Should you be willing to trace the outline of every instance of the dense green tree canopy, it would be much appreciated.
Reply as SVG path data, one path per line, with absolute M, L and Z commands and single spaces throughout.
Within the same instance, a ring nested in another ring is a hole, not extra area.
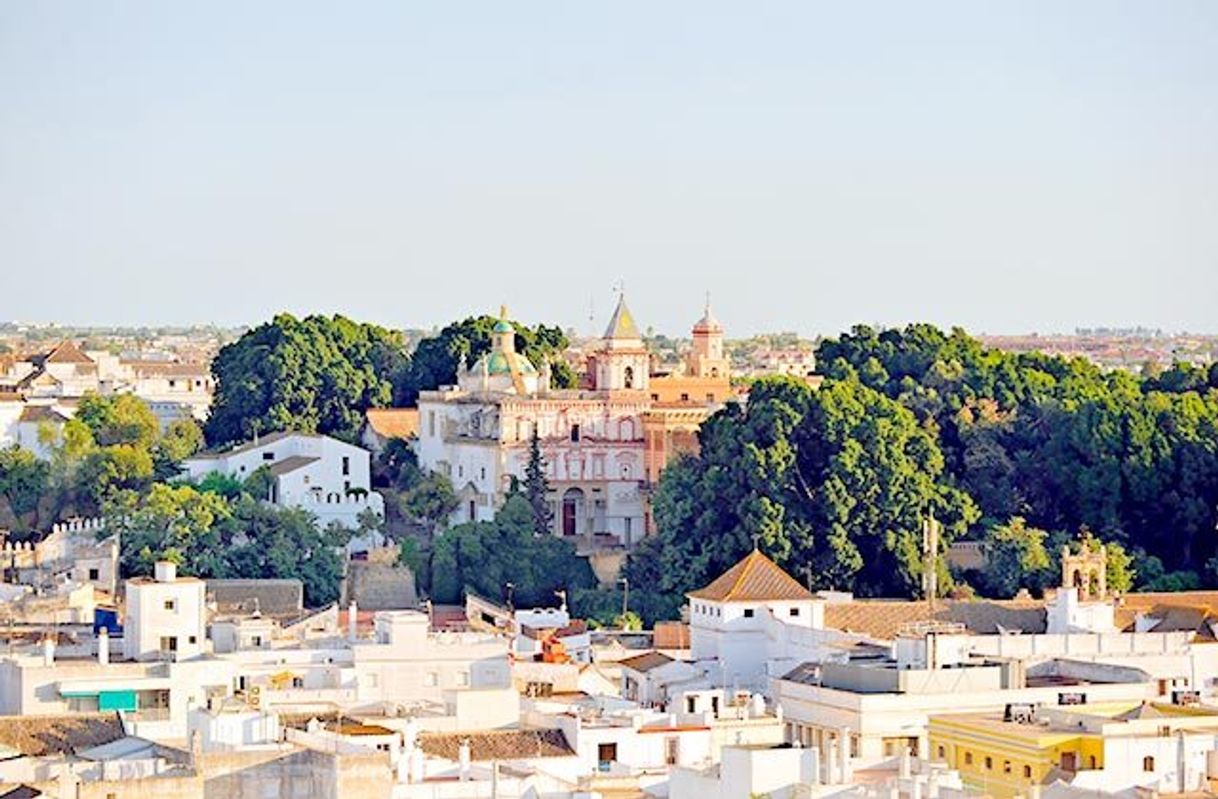
M 255 435 L 284 430 L 325 433 L 351 442 L 357 439 L 366 408 L 390 405 L 394 378 L 408 362 L 400 335 L 374 325 L 357 323 L 340 316 L 310 316 L 300 320 L 282 313 L 222 349 L 211 367 L 217 384 L 212 409 L 205 430 L 207 441 L 215 446 L 246 440 Z
M 632 582 L 680 593 L 708 582 L 745 554 L 754 542 L 792 572 L 818 586 L 851 589 L 867 595 L 913 594 L 921 581 L 921 524 L 932 513 L 944 523 L 944 545 L 976 519 L 977 510 L 969 498 L 943 480 L 944 461 L 933 436 L 918 424 L 912 411 L 854 379 L 829 381 L 817 392 L 798 379 L 776 378 L 755 382 L 746 407 L 730 406 L 706 422 L 700 434 L 701 456 L 678 461 L 667 469 L 654 499 L 659 538 L 629 565 Z M 660 569 L 643 561 L 659 557 Z
M 669 466 L 654 497 L 659 534 L 631 557 L 628 574 L 673 596 L 710 579 L 743 555 L 756 535 L 761 547 L 803 580 L 867 594 L 916 595 L 919 573 L 917 520 L 932 509 L 945 524 L 943 543 L 963 534 L 985 542 L 997 561 L 978 587 L 1005 596 L 1021 588 L 1040 590 L 1052 577 L 1062 541 L 1076 541 L 1085 529 L 1109 546 L 1110 586 L 1218 584 L 1218 406 L 1217 371 L 1179 365 L 1143 378 L 1123 372 L 1104 372 L 1084 360 L 987 349 L 959 329 L 946 333 L 928 324 L 878 331 L 862 326 L 820 344 L 816 357 L 826 382 L 818 393 L 792 381 L 758 380 L 745 407 L 727 407 L 702 426 L 700 455 Z
M 520 495 L 511 495 L 498 512 L 493 521 L 464 523 L 451 528 L 435 538 L 431 567 L 432 598 L 438 602 L 458 602 L 466 590 L 499 602 L 504 598 L 506 583 L 514 584 L 514 601 L 519 606 L 542 605 L 552 607 L 556 602 L 555 592 L 591 588 L 595 582 L 587 561 L 577 555 L 571 543 L 550 535 L 538 537 L 534 533 L 534 516 L 528 502 Z

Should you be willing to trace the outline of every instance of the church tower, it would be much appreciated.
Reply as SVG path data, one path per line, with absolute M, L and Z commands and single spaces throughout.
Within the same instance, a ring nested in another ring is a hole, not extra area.
M 599 390 L 622 391 L 644 391 L 648 388 L 649 368 L 649 357 L 631 313 L 626 305 L 623 293 L 619 297 L 618 303 L 597 351 L 593 357 L 594 365 L 595 388 Z
M 687 358 L 687 375 L 692 377 L 728 379 L 730 370 L 729 360 L 725 357 L 723 347 L 723 327 L 712 313 L 708 298 L 703 317 L 696 322 L 692 330 L 693 342 L 692 350 Z

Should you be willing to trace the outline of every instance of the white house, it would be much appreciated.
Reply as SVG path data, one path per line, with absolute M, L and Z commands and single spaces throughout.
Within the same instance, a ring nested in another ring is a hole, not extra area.
M 156 562 L 154 578 L 132 578 L 126 582 L 127 615 L 123 641 L 123 655 L 130 660 L 189 660 L 200 656 L 205 652 L 206 630 L 205 605 L 205 582 L 195 577 L 178 577 L 173 562 Z
M 783 631 L 793 629 L 820 629 L 824 627 L 824 601 L 817 598 L 756 548 L 746 557 L 706 587 L 689 593 L 691 656 L 725 687 L 741 687 L 762 690 L 766 687 L 767 663 L 774 655 L 771 640 L 776 636 L 770 628 L 776 626 Z
M 214 471 L 243 481 L 260 468 L 266 467 L 273 478 L 267 500 L 276 505 L 306 509 L 313 513 L 323 527 L 334 521 L 354 529 L 360 512 L 370 509 L 381 517 L 384 513 L 383 497 L 371 489 L 370 453 L 366 450 L 324 435 L 295 432 L 278 432 L 226 451 L 198 455 L 183 461 L 186 476 L 197 480 Z

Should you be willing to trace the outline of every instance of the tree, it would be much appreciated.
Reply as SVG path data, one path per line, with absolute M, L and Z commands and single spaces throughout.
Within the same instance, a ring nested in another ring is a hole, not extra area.
M 128 445 L 149 451 L 160 436 L 160 425 L 155 415 L 145 401 L 131 394 L 122 394 L 104 397 L 94 393 L 86 393 L 80 400 L 76 417 L 90 429 L 94 440 L 99 446 Z
M 1012 597 L 1021 587 L 1040 592 L 1051 580 L 1051 560 L 1045 544 L 1048 535 L 1045 531 L 1029 527 L 1023 517 L 1013 517 L 1007 523 L 990 528 L 985 543 L 987 564 L 983 572 L 988 595 L 1004 598 Z
M 288 430 L 323 433 L 349 441 L 357 440 L 366 408 L 390 404 L 394 378 L 407 364 L 401 335 L 373 325 L 355 323 L 343 317 L 310 316 L 301 320 L 283 313 L 223 348 L 211 366 L 217 384 L 212 409 L 205 427 L 206 439 L 214 446 L 243 441 L 257 434 Z
M 224 576 L 257 579 L 288 578 L 300 579 L 303 584 L 305 602 L 308 607 L 320 607 L 338 600 L 343 570 L 341 551 L 350 536 L 349 531 L 334 527 L 319 530 L 314 515 L 301 509 L 276 507 L 258 501 L 247 495 L 233 503 L 228 536 L 232 542 Z
M 399 494 L 399 506 L 403 516 L 411 520 L 423 528 L 429 536 L 434 535 L 457 508 L 458 502 L 449 480 L 441 473 L 419 473 L 415 482 Z
M 198 491 L 189 485 L 173 486 L 159 483 L 152 486 L 145 496 L 131 490 L 119 491 L 107 500 L 104 510 L 107 534 L 118 532 L 120 543 L 120 564 L 124 576 L 150 575 L 156 561 L 172 550 L 180 555 L 180 565 L 184 574 L 205 577 L 225 576 L 229 542 L 221 532 L 221 523 L 231 518 L 231 510 L 224 498 L 217 494 Z
M 518 606 L 553 604 L 556 590 L 570 591 L 592 587 L 596 583 L 587 561 L 577 555 L 572 544 L 551 535 L 540 537 L 534 535 L 532 510 L 522 496 L 512 496 L 507 499 L 492 521 L 470 522 L 452 527 L 438 536 L 433 545 L 431 580 L 433 600 L 440 602 L 458 602 L 464 593 L 471 592 L 488 597 L 500 597 L 508 581 L 515 585 L 514 597 Z
M 14 445 L 0 450 L 0 495 L 7 503 L 9 511 L 19 524 L 23 516 L 37 512 L 40 503 L 49 490 L 51 476 L 49 463 L 39 460 L 33 453 Z
M 553 513 L 549 499 L 550 488 L 545 471 L 545 462 L 541 451 L 539 435 L 535 424 L 530 439 L 528 460 L 526 464 L 523 494 L 532 511 L 534 533 L 538 536 L 546 536 L 552 533 Z

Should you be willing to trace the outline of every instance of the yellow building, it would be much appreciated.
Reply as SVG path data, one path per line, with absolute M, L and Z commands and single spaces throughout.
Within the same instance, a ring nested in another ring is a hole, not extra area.
M 1212 751 L 1218 739 L 1218 711 L 1207 708 L 1145 703 L 1138 705 L 1055 706 L 1051 707 L 1013 706 L 1014 714 L 990 713 L 933 716 L 929 724 L 931 757 L 959 771 L 966 787 L 1002 799 L 1028 794 L 1030 786 L 1051 784 L 1059 780 L 1083 787 L 1102 787 L 1114 791 L 1135 787 L 1149 787 L 1171 793 L 1210 787 L 1206 753 Z M 1185 753 L 1194 753 L 1191 762 Z

